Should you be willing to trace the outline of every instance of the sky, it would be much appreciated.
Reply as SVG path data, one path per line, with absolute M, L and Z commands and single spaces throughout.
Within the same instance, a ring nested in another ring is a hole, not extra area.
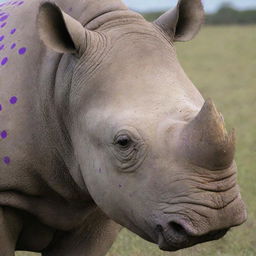
M 178 0 L 123 0 L 129 7 L 135 10 L 143 12 L 144 11 L 165 10 L 172 8 L 176 4 Z M 202 0 L 204 4 L 206 12 L 213 12 L 217 10 L 221 4 L 226 3 L 230 3 L 235 7 L 242 10 L 245 9 L 256 9 L 256 0 Z M 0 0 L 0 2 L 4 2 L 8 0 Z
M 169 9 L 174 6 L 177 2 L 177 0 L 123 0 L 129 7 L 135 10 L 139 11 L 143 11 L 162 10 Z M 213 12 L 217 10 L 221 4 L 229 2 L 230 3 L 235 7 L 239 9 L 256 9 L 256 0 L 202 0 L 204 4 L 206 12 Z

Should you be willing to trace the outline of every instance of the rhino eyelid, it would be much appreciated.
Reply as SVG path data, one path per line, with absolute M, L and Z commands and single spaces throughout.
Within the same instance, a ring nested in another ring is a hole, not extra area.
M 113 141 L 115 141 L 113 142 L 117 141 L 118 138 L 122 136 L 126 136 L 130 138 L 133 142 L 137 143 L 137 142 L 141 141 L 141 138 L 140 138 L 133 133 L 127 130 L 120 130 L 114 137 Z

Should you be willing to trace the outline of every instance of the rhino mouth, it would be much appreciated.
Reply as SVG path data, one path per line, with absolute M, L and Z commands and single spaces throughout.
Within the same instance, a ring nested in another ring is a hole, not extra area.
M 217 240 L 225 236 L 229 229 L 225 229 L 214 231 L 212 231 L 205 235 L 199 236 L 194 236 L 187 234 L 184 230 L 177 226 L 176 229 L 179 229 L 179 231 L 181 235 L 180 237 L 178 236 L 177 238 L 177 232 L 175 232 L 175 237 L 173 232 L 171 231 L 168 233 L 164 232 L 163 230 L 158 232 L 158 245 L 161 250 L 166 251 L 175 251 L 186 248 L 191 247 L 197 244 L 215 240 Z

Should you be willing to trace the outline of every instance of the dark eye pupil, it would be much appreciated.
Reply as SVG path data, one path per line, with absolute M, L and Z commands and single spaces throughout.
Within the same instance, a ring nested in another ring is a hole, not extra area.
M 130 143 L 130 139 L 128 137 L 125 137 L 118 139 L 117 143 L 119 143 L 117 144 L 123 147 L 125 147 L 129 145 Z

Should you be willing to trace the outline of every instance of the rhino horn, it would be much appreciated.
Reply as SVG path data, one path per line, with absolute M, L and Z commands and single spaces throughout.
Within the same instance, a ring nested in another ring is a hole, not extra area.
M 225 128 L 223 116 L 218 112 L 212 100 L 208 99 L 205 103 L 198 115 L 191 121 L 186 125 L 182 132 L 182 136 L 183 150 L 187 159 L 192 163 L 198 166 L 212 170 L 222 170 L 230 167 L 233 162 L 235 151 L 235 133 L 234 129 L 229 135 Z

